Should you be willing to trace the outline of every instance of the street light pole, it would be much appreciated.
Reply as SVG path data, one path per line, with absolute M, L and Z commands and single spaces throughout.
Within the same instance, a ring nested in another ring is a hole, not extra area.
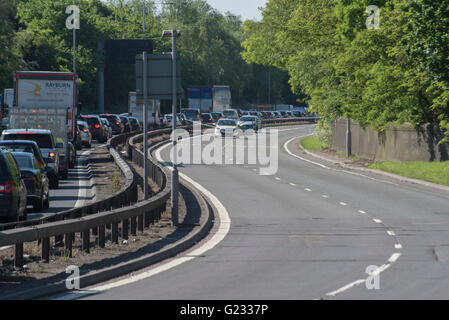
M 177 142 L 175 133 L 176 129 L 177 113 L 177 68 L 176 39 L 180 36 L 180 32 L 177 30 L 171 30 L 163 32 L 163 37 L 170 37 L 171 35 L 172 41 L 172 124 L 173 144 L 172 148 L 173 152 L 172 163 L 172 174 L 171 193 L 172 221 L 174 225 L 179 225 L 178 208 L 178 195 L 179 177 L 177 165 Z
M 145 38 L 146 28 L 146 0 L 144 0 L 143 3 L 143 30 L 144 36 Z
M 76 18 L 77 18 L 75 13 L 74 18 L 74 25 L 75 27 L 73 29 L 73 46 L 74 50 L 73 57 L 73 73 L 76 74 L 76 24 L 77 26 Z M 73 0 L 73 5 L 75 9 L 76 7 L 76 0 Z

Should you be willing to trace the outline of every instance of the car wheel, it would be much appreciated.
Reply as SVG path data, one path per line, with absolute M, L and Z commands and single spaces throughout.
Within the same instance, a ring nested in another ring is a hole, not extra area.
M 23 216 L 19 219 L 22 221 L 27 221 L 28 217 L 28 213 L 27 208 L 25 208 L 23 214 Z
M 59 188 L 59 180 L 55 177 L 53 177 L 50 181 L 50 187 L 51 189 L 55 189 Z
M 44 201 L 44 209 L 49 209 L 50 207 L 49 194 L 47 194 L 47 196 L 45 200 Z
M 44 207 L 44 203 L 43 198 L 41 198 L 37 200 L 33 205 L 33 210 L 36 212 L 42 212 Z

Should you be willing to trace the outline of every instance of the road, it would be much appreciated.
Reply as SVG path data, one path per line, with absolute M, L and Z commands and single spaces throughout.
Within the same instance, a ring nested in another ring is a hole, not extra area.
M 108 290 L 95 292 L 82 298 L 89 299 L 232 299 L 449 299 L 449 195 L 375 175 L 366 175 L 345 171 L 304 155 L 295 149 L 295 138 L 313 133 L 314 126 L 306 125 L 294 128 L 282 129 L 279 133 L 279 169 L 275 176 L 259 176 L 256 166 L 229 165 L 224 166 L 184 165 L 180 170 L 216 196 L 230 214 L 231 226 L 224 239 L 213 248 L 189 261 L 147 278 Z M 376 266 L 380 289 L 368 290 L 365 280 L 369 277 L 366 271 L 369 266 Z M 167 149 L 162 152 L 163 159 L 169 159 Z

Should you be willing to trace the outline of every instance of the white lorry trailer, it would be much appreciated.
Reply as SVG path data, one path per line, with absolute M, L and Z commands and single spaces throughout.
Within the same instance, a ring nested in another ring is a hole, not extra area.
M 136 92 L 129 92 L 128 97 L 128 114 L 133 117 L 137 118 L 143 128 L 144 117 L 143 100 L 137 99 L 137 95 Z M 153 100 L 149 99 L 147 103 L 148 109 L 148 125 L 151 127 L 158 127 L 160 124 L 160 100 Z
M 77 103 L 77 75 L 72 73 L 58 72 L 22 71 L 14 73 L 14 101 L 13 106 L 9 108 L 9 120 L 8 129 L 38 129 L 51 130 L 55 139 L 61 138 L 64 142 L 66 148 L 64 153 L 59 155 L 59 170 L 64 178 L 67 177 L 67 173 L 69 166 L 69 149 L 68 141 L 76 141 L 76 123 L 77 111 L 76 107 Z

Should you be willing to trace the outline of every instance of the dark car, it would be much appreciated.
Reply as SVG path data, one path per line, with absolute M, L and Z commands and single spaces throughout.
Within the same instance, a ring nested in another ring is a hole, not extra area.
M 92 139 L 96 140 L 102 143 L 105 143 L 108 139 L 108 134 L 101 121 L 100 117 L 95 115 L 84 115 L 80 117 L 80 120 L 83 121 L 87 122 L 90 131 L 92 135 Z
M 201 121 L 203 124 L 212 123 L 214 122 L 214 118 L 213 118 L 212 114 L 208 113 L 202 113 L 201 116 Z
M 131 126 L 131 130 L 134 131 L 138 132 L 141 131 L 141 127 L 139 122 L 137 118 L 133 117 L 129 117 L 130 122 Z
M 273 119 L 273 114 L 270 113 L 272 112 L 267 111 L 263 111 L 262 110 L 261 115 L 263 118 L 264 119 Z
M 182 113 L 184 114 L 188 121 L 199 121 L 200 119 L 200 113 L 199 109 L 196 109 L 191 108 L 187 109 L 182 109 Z
M 214 121 L 212 122 L 216 122 L 214 123 L 219 122 L 217 121 L 223 117 L 223 116 L 221 112 L 212 112 L 211 114 Z
M 45 171 L 40 168 L 39 164 L 32 153 L 16 152 L 11 152 L 17 162 L 18 163 L 22 178 L 25 184 L 27 191 L 27 205 L 32 205 L 34 210 L 35 211 L 39 212 L 49 208 L 49 181 Z
M 44 157 L 44 160 L 46 164 L 47 173 L 50 180 L 50 188 L 55 189 L 59 188 L 59 171 L 60 157 L 58 149 L 56 147 L 56 142 L 54 136 L 50 130 L 35 129 L 13 129 L 11 130 L 4 130 L 0 139 L 4 141 L 9 140 L 28 140 L 35 141 L 39 147 Z
M 113 135 L 117 135 L 123 133 L 124 128 L 118 115 L 112 114 L 101 114 L 100 117 L 108 120 L 111 126 Z
M 0 146 L 2 146 L 8 149 L 13 152 L 28 152 L 33 154 L 37 160 L 41 168 L 45 170 L 46 166 L 44 158 L 39 147 L 35 141 L 27 140 L 8 140 L 4 141 L 0 141 Z
M 20 220 L 27 220 L 27 214 L 26 208 L 27 204 L 27 192 L 25 184 L 21 177 L 21 173 L 17 162 L 9 150 L 5 149 L 4 147 L 0 147 L 0 222 L 12 222 Z
M 122 123 L 124 127 L 124 131 L 122 132 L 126 133 L 131 132 L 131 130 L 130 121 L 128 117 L 123 115 L 121 115 L 119 116 L 121 123 Z

